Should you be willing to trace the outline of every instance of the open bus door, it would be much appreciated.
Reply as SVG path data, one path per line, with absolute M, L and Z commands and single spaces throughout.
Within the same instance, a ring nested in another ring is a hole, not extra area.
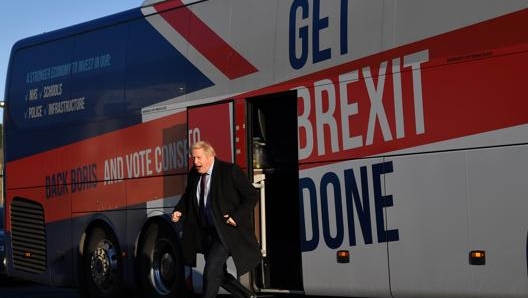
M 300 241 L 300 224 L 298 183 L 297 108 L 297 95 L 295 90 L 283 93 L 247 98 L 247 123 L 246 128 L 248 144 L 246 153 L 253 158 L 248 158 L 248 175 L 254 179 L 255 184 L 261 191 L 261 200 L 255 211 L 255 227 L 264 257 L 263 261 L 251 276 L 240 277 L 242 282 L 260 292 L 303 292 Z M 200 140 L 207 141 L 214 145 L 217 156 L 222 160 L 234 162 L 235 158 L 234 103 L 231 101 L 190 107 L 187 115 L 190 145 Z M 229 259 L 228 264 L 229 271 L 234 272 L 234 264 Z M 203 265 L 203 259 L 198 258 L 198 268 Z M 201 279 L 193 276 L 193 280 L 199 283 Z M 201 284 L 193 283 L 196 288 L 201 289 Z M 202 273 L 193 271 L 193 275 Z
M 261 200 L 255 217 L 260 218 L 259 233 L 264 258 L 256 273 L 255 284 L 263 292 L 303 292 L 301 254 L 299 235 L 300 231 L 299 197 L 298 182 L 299 178 L 297 132 L 297 95 L 296 90 L 282 93 L 260 96 L 247 99 L 247 129 L 251 159 L 249 163 L 250 171 L 254 178 L 255 185 L 261 189 Z

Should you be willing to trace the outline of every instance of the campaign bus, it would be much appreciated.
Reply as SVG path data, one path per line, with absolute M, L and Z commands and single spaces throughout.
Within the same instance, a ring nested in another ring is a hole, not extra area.
M 24 39 L 13 45 L 7 76 L 4 114 L 6 243 L 7 269 L 10 276 L 55 286 L 79 288 L 83 297 L 116 297 L 131 290 L 146 297 L 178 297 L 200 291 L 203 257 L 199 255 L 197 267 L 185 267 L 181 258 L 181 226 L 170 221 L 170 214 L 184 192 L 189 164 L 189 146 L 201 139 L 214 144 L 218 158 L 240 165 L 261 194 L 253 215 L 255 230 L 264 258 L 255 270 L 238 278 L 259 295 L 290 294 L 361 297 L 528 297 L 528 288 L 528 50 L 528 1 L 524 0 L 184 0 L 146 1 L 139 8 Z M 237 274 L 231 260 L 228 269 Z

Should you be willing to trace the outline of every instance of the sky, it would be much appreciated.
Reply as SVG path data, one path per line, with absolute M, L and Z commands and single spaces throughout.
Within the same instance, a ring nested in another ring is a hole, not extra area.
M 8 64 L 11 49 L 15 42 L 21 39 L 95 19 L 126 10 L 141 6 L 142 0 L 2 0 L 2 15 L 0 18 L 0 100 L 4 100 L 5 92 L 5 84 Z M 3 110 L 0 114 L 0 122 L 3 122 Z

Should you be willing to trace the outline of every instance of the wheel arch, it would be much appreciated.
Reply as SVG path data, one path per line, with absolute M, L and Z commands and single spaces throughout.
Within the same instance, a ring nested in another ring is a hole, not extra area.
M 168 228 L 173 230 L 175 234 L 179 236 L 182 228 L 180 223 L 175 223 L 171 221 L 169 215 L 162 213 L 151 216 L 147 217 L 147 218 L 140 228 L 135 240 L 134 247 L 134 257 L 137 258 L 138 256 L 138 252 L 141 246 L 141 244 L 145 237 L 146 231 L 148 230 L 149 226 L 153 224 L 157 224 L 165 226 Z M 177 244 L 181 250 L 180 237 L 177 237 L 177 241 L 176 246 Z
M 112 234 L 112 235 L 117 241 L 117 245 L 120 251 L 122 252 L 120 242 L 121 244 L 120 238 L 116 232 L 116 230 L 114 226 L 109 219 L 104 216 L 100 214 L 95 214 L 91 219 L 87 221 L 88 223 L 84 229 L 82 229 L 82 233 L 79 242 L 79 249 L 80 261 L 84 255 L 84 251 L 86 246 L 86 242 L 89 237 L 88 237 L 92 232 L 96 228 L 101 228 Z

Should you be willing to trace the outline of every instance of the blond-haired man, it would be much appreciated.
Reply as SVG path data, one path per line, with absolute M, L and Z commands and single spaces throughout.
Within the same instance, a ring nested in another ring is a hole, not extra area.
M 184 260 L 188 266 L 196 266 L 196 253 L 203 253 L 206 262 L 204 270 L 203 291 L 202 297 L 207 298 L 216 297 L 220 286 L 240 298 L 254 297 L 253 293 L 241 285 L 239 281 L 227 272 L 226 263 L 228 257 L 232 256 L 239 276 L 253 269 L 262 260 L 259 246 L 252 228 L 251 214 L 259 197 L 258 193 L 242 170 L 237 166 L 231 163 L 225 162 L 216 158 L 214 149 L 209 143 L 201 141 L 194 144 L 191 148 L 191 158 L 193 166 L 188 175 L 187 186 L 184 194 L 172 214 L 172 219 L 175 223 L 183 219 L 183 236 L 182 241 Z

